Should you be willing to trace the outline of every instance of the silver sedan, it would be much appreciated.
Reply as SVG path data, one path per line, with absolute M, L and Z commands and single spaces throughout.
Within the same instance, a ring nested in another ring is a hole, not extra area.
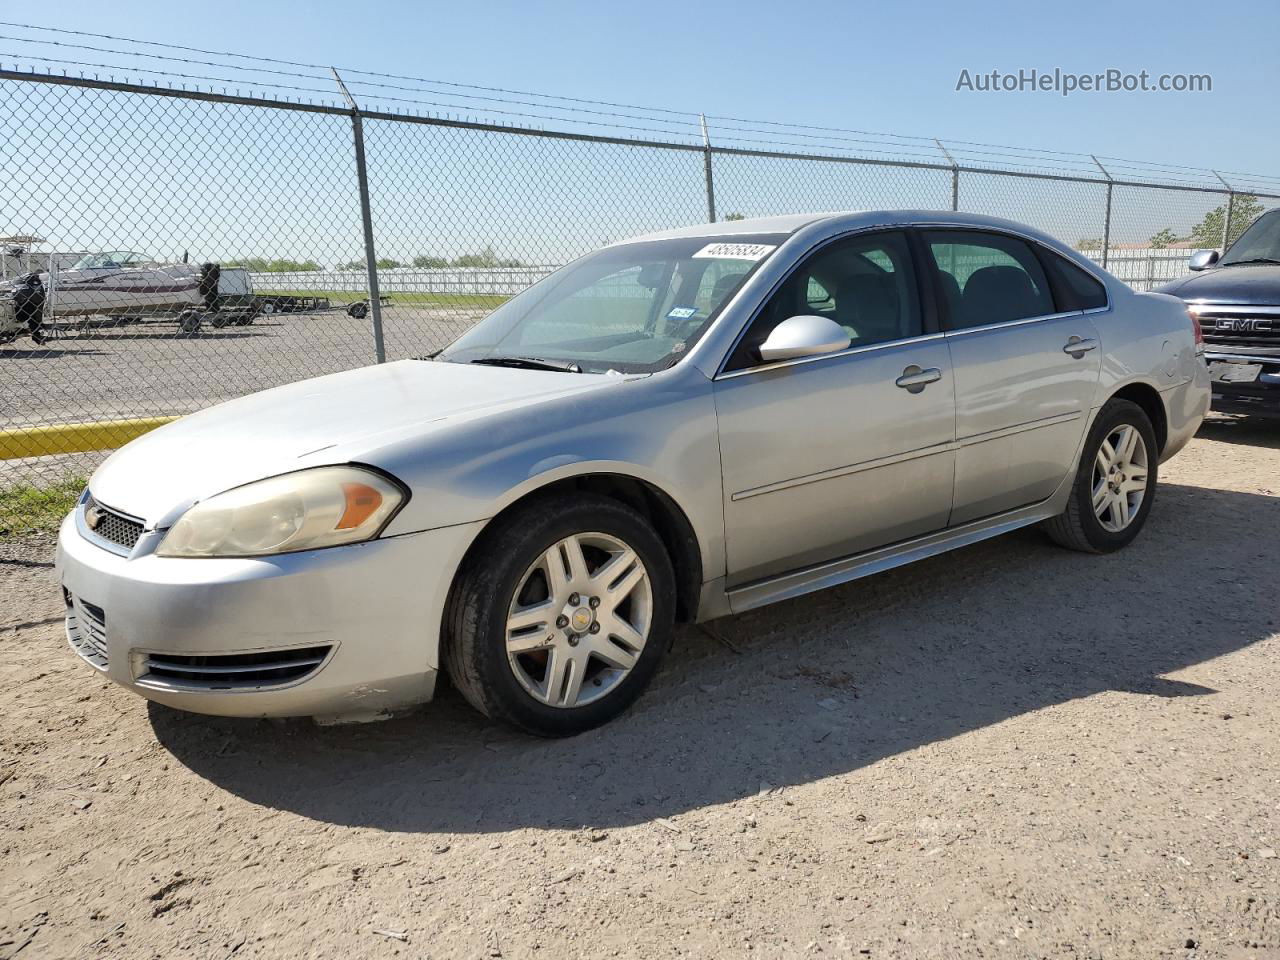
M 165 426 L 119 450 L 99 469 L 61 531 L 58 554 L 71 647 L 95 669 L 144 697 L 182 709 L 221 715 L 371 719 L 430 700 L 441 671 L 483 713 L 539 735 L 569 735 L 611 719 L 637 698 L 656 672 L 677 623 L 722 617 L 874 573 L 1035 523 L 1070 549 L 1106 553 L 1136 537 L 1155 501 L 1158 465 L 1188 442 L 1209 407 L 1209 383 L 1197 326 L 1178 299 L 1134 291 L 1045 234 L 1005 220 L 951 213 L 901 211 L 781 217 L 693 227 L 614 244 L 570 264 L 506 303 L 438 355 L 322 377 L 235 400 Z

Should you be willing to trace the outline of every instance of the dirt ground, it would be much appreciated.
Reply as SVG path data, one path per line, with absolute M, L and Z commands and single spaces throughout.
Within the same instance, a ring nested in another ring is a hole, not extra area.
M 47 543 L 0 548 L 0 958 L 271 958 L 880 957 L 1280 957 L 1280 427 L 1219 419 L 1167 467 L 1148 529 L 1130 549 L 1104 558 L 1063 552 L 1033 529 L 844 587 L 713 624 L 726 640 L 684 630 L 654 689 L 621 721 L 572 741 L 535 742 L 482 721 L 451 690 L 415 716 L 365 727 L 217 720 L 159 709 L 101 680 L 67 649 Z

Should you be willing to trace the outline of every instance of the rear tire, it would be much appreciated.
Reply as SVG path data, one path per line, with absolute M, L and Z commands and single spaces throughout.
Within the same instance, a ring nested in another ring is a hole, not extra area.
M 1063 513 L 1045 522 L 1044 527 L 1051 538 L 1061 546 L 1084 552 L 1103 553 L 1115 551 L 1129 544 L 1140 533 L 1155 499 L 1159 454 L 1154 429 L 1145 411 L 1133 402 L 1113 398 L 1105 404 L 1095 420 L 1086 439 L 1067 506 Z
M 648 685 L 672 639 L 675 613 L 675 586 L 671 562 L 658 535 L 638 512 L 614 500 L 583 493 L 570 500 L 556 498 L 533 501 L 484 533 L 457 576 L 447 609 L 441 641 L 443 666 L 462 695 L 483 714 L 532 734 L 551 737 L 570 736 L 603 724 L 623 712 Z

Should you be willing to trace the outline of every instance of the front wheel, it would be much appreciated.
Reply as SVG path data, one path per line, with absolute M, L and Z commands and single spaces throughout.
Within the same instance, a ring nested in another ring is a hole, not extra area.
M 1145 522 L 1155 497 L 1158 466 L 1158 449 L 1154 430 L 1145 410 L 1130 401 L 1112 399 L 1100 411 L 1085 442 L 1070 498 L 1064 513 L 1045 522 L 1047 533 L 1060 545 L 1081 551 L 1099 553 L 1114 551 L 1128 544 L 1137 536 Z
M 544 500 L 514 514 L 486 534 L 464 566 L 454 587 L 442 640 L 444 665 L 463 696 L 482 713 L 539 736 L 568 736 L 598 726 L 623 712 L 648 685 L 671 639 L 674 623 L 674 573 L 662 541 L 643 517 L 626 505 L 586 493 L 569 500 Z

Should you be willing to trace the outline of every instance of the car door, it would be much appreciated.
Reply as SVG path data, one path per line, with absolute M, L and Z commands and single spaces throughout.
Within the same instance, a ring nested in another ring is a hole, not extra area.
M 907 236 L 898 230 L 835 239 L 812 253 L 776 289 L 747 328 L 714 384 L 721 451 L 728 580 L 732 587 L 944 528 L 951 507 L 954 427 L 953 379 L 945 339 L 925 327 L 918 278 Z M 803 313 L 827 316 L 844 327 L 851 339 L 849 348 L 832 354 L 771 363 L 761 363 L 757 349 L 777 323 Z
M 934 269 L 955 378 L 957 451 L 951 525 L 961 524 L 1047 499 L 1072 470 L 1098 384 L 1101 352 L 1092 316 L 1079 310 L 1060 310 L 1040 257 L 1029 240 L 997 232 L 962 230 L 927 230 L 922 235 Z

